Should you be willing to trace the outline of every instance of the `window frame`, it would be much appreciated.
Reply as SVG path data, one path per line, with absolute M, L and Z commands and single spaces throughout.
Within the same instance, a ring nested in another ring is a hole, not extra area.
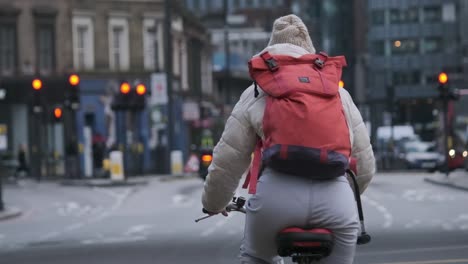
M 92 17 L 88 16 L 77 15 L 72 17 L 72 26 L 73 48 L 73 60 L 74 68 L 78 70 L 93 70 L 95 66 L 95 59 L 94 50 L 95 46 L 94 39 L 94 21 Z M 87 32 L 84 35 L 83 44 L 82 48 L 79 47 L 79 33 L 78 29 L 81 27 L 85 27 Z M 79 56 L 80 50 L 81 48 L 83 55 L 83 65 L 80 65 L 80 60 Z
M 128 19 L 125 17 L 110 17 L 108 21 L 108 37 L 109 59 L 109 69 L 115 71 L 128 71 L 130 67 L 130 55 L 129 36 L 129 32 Z M 114 47 L 114 29 L 122 27 L 122 43 L 119 42 L 118 48 L 119 52 L 119 66 L 117 67 L 115 59 L 114 54 L 116 47 Z

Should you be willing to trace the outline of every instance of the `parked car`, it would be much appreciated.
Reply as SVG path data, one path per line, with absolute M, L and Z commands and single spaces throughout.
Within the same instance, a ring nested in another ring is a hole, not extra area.
M 437 169 L 438 166 L 443 163 L 444 157 L 439 153 L 434 150 L 432 143 L 420 141 L 408 141 L 403 144 L 402 154 L 404 158 L 405 166 L 406 164 L 407 169 L 423 169 L 432 171 Z

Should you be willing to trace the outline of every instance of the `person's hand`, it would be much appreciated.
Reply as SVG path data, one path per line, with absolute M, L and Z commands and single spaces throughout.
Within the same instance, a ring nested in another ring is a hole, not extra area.
M 202 208 L 203 213 L 210 215 L 210 216 L 219 214 L 220 213 L 216 213 L 208 211 L 207 210 L 203 208 L 203 210 Z M 224 211 L 220 212 L 223 216 L 227 217 L 228 216 L 228 212 L 226 210 L 222 210 Z

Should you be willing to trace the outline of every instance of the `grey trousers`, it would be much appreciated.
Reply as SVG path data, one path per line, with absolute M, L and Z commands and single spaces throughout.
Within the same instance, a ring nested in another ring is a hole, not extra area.
M 334 234 L 334 246 L 331 255 L 319 262 L 323 264 L 349 264 L 353 263 L 359 226 L 357 207 L 352 190 L 347 180 L 344 176 L 328 181 L 319 181 L 287 175 L 266 169 L 259 180 L 257 187 L 257 193 L 248 200 L 246 207 L 247 212 L 244 237 L 241 247 L 240 259 L 242 264 L 250 264 L 283 263 L 282 258 L 277 255 L 277 249 L 275 239 L 277 234 L 283 229 L 289 227 L 314 228 L 329 228 Z

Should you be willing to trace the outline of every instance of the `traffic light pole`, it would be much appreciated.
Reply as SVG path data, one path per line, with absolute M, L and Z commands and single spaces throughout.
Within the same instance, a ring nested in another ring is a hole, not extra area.
M 443 105 L 443 141 L 444 141 L 443 145 L 443 149 L 445 158 L 444 167 L 444 171 L 447 177 L 448 177 L 449 173 L 449 158 L 450 160 L 448 141 L 449 134 L 448 113 L 448 98 L 444 98 L 442 101 Z
M 228 13 L 229 15 L 228 8 L 228 2 L 229 1 L 225 0 L 223 2 L 224 24 L 224 42 L 225 64 L 225 83 L 226 103 L 230 105 L 231 103 L 230 79 L 230 51 L 229 34 Z
M 173 93 L 172 89 L 173 73 L 172 69 L 173 67 L 172 57 L 173 53 L 172 42 L 172 36 L 171 32 L 172 28 L 171 9 L 171 0 L 164 0 L 164 7 L 165 14 L 164 23 L 165 49 L 165 65 L 167 94 L 168 100 L 167 109 L 168 113 L 167 132 L 167 139 L 166 156 L 167 154 L 166 172 L 170 174 L 171 172 L 171 154 L 173 146 L 174 128 L 173 100 Z
M 3 199 L 3 180 L 0 175 L 0 212 L 4 210 L 5 209 Z

